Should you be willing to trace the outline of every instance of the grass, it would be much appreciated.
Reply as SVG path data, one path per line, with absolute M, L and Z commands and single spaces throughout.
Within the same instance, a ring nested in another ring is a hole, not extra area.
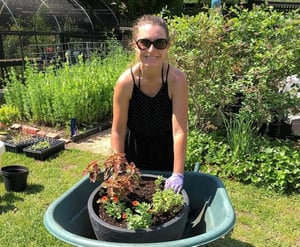
M 44 161 L 37 161 L 22 154 L 15 154 L 7 152 L 3 155 L 3 159 L 2 166 L 13 164 L 25 165 L 31 170 L 28 179 L 28 188 L 23 192 L 15 193 L 5 191 L 2 176 L 0 178 L 0 246 L 69 246 L 69 245 L 55 238 L 48 232 L 43 224 L 43 217 L 48 205 L 78 181 L 82 178 L 82 171 L 88 162 L 95 159 L 106 159 L 103 156 L 84 151 L 74 150 L 64 150 L 58 154 L 55 158 Z M 287 196 L 278 194 L 250 185 L 244 185 L 233 181 L 223 180 L 236 212 L 237 220 L 233 231 L 224 238 L 207 245 L 209 247 L 264 247 L 268 246 L 273 247 L 295 247 L 300 246 L 300 223 L 299 219 L 300 211 L 300 195 L 295 195 Z
M 265 189 L 250 185 L 245 185 L 233 181 L 223 180 L 224 183 L 236 213 L 236 223 L 233 231 L 226 237 L 208 245 L 210 247 L 300 247 L 300 222 L 299 218 L 300 212 L 300 195 L 295 195 L 287 196 L 268 191 Z
M 0 178 L 0 222 L 1 227 L 0 232 L 0 246 L 70 246 L 53 237 L 45 228 L 43 222 L 43 217 L 48 205 L 78 181 L 82 178 L 82 171 L 88 162 L 92 160 L 101 158 L 101 156 L 87 152 L 76 150 L 64 150 L 58 154 L 56 158 L 50 159 L 46 161 L 38 161 L 27 157 L 23 154 L 16 154 L 7 152 L 3 155 L 2 166 L 15 164 L 27 166 L 30 171 L 28 178 L 28 187 L 24 192 L 14 193 L 5 191 L 2 175 Z

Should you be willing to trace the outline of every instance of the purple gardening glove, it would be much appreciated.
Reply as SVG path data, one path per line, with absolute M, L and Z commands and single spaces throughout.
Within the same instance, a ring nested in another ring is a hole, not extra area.
M 173 189 L 175 193 L 179 193 L 182 189 L 183 188 L 183 184 L 184 176 L 182 174 L 174 173 L 173 172 L 172 176 L 167 179 L 165 183 L 165 189 L 169 189 L 169 188 Z

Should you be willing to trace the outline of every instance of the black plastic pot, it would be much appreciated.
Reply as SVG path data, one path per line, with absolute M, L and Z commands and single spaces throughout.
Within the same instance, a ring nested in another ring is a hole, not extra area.
M 189 201 L 187 193 L 183 190 L 181 192 L 184 198 L 185 202 L 184 208 L 182 210 L 176 217 L 162 225 L 140 230 L 131 230 L 111 225 L 104 221 L 97 215 L 99 204 L 96 203 L 99 195 L 99 190 L 102 186 L 100 184 L 91 194 L 88 201 L 88 211 L 92 227 L 96 236 L 98 240 L 102 240 L 112 242 L 140 243 L 151 243 L 169 241 L 173 240 L 177 240 L 181 238 L 184 232 L 188 216 L 189 208 Z M 156 178 L 156 175 L 145 174 L 141 177 L 147 177 Z
M 10 192 L 11 191 L 17 192 L 24 191 L 27 187 L 27 178 L 29 173 L 29 169 L 27 167 L 18 165 L 13 165 L 9 166 L 6 166 L 1 168 L 1 172 L 3 176 L 4 180 L 4 183 L 6 191 Z

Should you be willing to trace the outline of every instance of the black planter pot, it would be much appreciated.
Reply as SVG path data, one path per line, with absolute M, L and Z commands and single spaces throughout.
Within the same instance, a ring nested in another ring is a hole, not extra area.
M 29 173 L 29 169 L 27 167 L 23 166 L 16 165 L 12 165 L 10 166 L 6 166 L 1 168 L 1 172 L 2 174 L 4 179 L 4 183 L 6 191 L 12 191 L 17 192 L 24 191 L 27 187 L 27 178 Z
M 96 203 L 99 194 L 99 190 L 101 186 L 99 186 L 92 192 L 89 198 L 88 203 L 88 211 L 93 230 L 98 240 L 111 241 L 109 242 L 143 243 L 162 242 L 166 241 L 177 240 L 181 238 L 183 234 L 186 224 L 188 216 L 189 208 L 189 201 L 187 193 L 183 189 L 181 193 L 184 197 L 185 203 L 184 207 L 180 213 L 176 217 L 169 221 L 159 226 L 153 227 L 147 229 L 137 230 L 131 230 L 124 228 L 111 225 L 100 219 L 96 213 L 98 210 L 99 204 Z M 156 177 L 158 176 L 146 174 L 142 176 L 151 177 Z

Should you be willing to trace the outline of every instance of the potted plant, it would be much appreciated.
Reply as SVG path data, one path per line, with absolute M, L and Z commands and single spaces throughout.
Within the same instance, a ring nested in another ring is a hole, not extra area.
M 103 173 L 97 160 L 92 162 L 84 169 L 84 174 L 89 174 L 90 182 L 103 181 L 91 194 L 88 201 L 88 211 L 92 226 L 97 239 L 106 241 L 135 243 L 142 242 L 159 242 L 180 239 L 185 228 L 189 209 L 189 202 L 187 194 L 184 190 L 178 194 L 171 189 L 164 190 L 164 183 L 165 179 L 161 176 L 157 176 L 148 174 L 142 174 L 140 170 L 136 167 L 134 163 L 128 163 L 123 153 L 117 153 L 110 156 L 103 164 L 104 171 Z

